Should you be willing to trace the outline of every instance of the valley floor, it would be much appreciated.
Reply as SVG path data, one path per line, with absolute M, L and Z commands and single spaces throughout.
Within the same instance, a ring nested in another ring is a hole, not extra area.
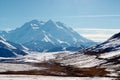
M 100 77 L 60 77 L 52 76 L 48 76 L 34 75 L 0 75 L 0 80 L 24 80 L 22 79 L 27 80 L 50 80 L 48 79 L 53 80 L 114 80 L 114 78 Z

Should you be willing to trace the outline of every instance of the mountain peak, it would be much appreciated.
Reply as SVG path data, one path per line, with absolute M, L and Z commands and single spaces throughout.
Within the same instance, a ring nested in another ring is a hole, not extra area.
M 28 22 L 27 23 L 28 26 L 26 27 L 31 29 L 34 30 L 39 29 L 43 24 L 44 26 L 44 22 L 42 21 L 40 21 L 36 19 L 32 20 Z M 26 26 L 26 25 L 25 24 L 25 26 Z
M 55 22 L 51 19 L 46 22 L 48 23 L 53 23 Z
M 29 22 L 31 23 L 38 23 L 40 22 L 36 19 L 34 19 Z
M 56 22 L 54 22 L 54 21 L 50 19 L 51 20 L 48 20 L 45 24 L 45 26 L 49 27 L 52 26 L 50 27 L 55 27 L 56 26 Z

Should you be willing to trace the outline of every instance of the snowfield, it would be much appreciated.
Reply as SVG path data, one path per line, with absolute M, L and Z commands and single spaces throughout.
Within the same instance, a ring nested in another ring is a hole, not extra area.
M 40 67 L 35 67 L 31 65 L 26 64 L 22 64 L 10 63 L 0 63 L 0 72 L 13 71 L 23 71 L 36 70 L 41 70 L 46 68 Z
M 66 59 L 59 60 L 62 64 L 69 65 L 73 65 L 77 67 L 81 68 L 94 67 L 100 64 L 105 62 L 105 60 L 99 60 L 95 57 L 97 56 L 90 56 L 82 54 L 80 55 L 78 54 L 74 55 L 75 54 L 71 55 L 73 57 L 71 58 L 67 58 L 68 56 L 67 57 L 66 55 Z M 77 55 L 77 56 L 76 57 L 76 55 Z M 69 56 L 69 57 L 70 57 L 71 56 Z
M 120 56 L 120 50 L 116 51 L 114 51 L 102 54 L 101 54 L 99 58 L 103 58 L 108 59 L 115 57 Z
M 0 75 L 0 80 L 113 80 L 113 78 L 101 77 L 63 77 L 49 76 L 44 76 L 38 75 L 40 76 L 36 75 Z
M 46 53 L 42 52 L 44 53 L 36 52 L 32 52 L 28 55 L 20 57 L 19 58 L 19 62 L 21 60 L 23 62 L 33 62 L 38 63 L 52 59 L 55 59 L 56 57 L 60 57 L 58 58 L 65 56 L 70 55 L 68 54 L 73 54 L 73 52 L 66 51 L 63 51 L 59 52 L 50 52 Z M 33 56 L 34 56 L 34 57 L 33 58 Z

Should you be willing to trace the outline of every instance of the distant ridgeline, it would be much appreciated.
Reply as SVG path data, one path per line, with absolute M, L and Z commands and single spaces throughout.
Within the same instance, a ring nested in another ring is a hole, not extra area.
M 1 36 L 5 38 L 8 41 L 13 42 L 19 44 L 21 44 L 28 48 L 32 51 L 47 52 L 64 51 L 64 50 L 73 51 L 83 49 L 92 45 L 96 44 L 96 43 L 83 37 L 76 32 L 72 29 L 66 25 L 60 22 L 55 22 L 51 20 L 50 20 L 46 22 L 36 20 L 32 20 L 32 21 L 26 23 L 22 26 L 14 30 L 8 31 L 10 32 L 4 32 L 6 31 L 1 32 Z

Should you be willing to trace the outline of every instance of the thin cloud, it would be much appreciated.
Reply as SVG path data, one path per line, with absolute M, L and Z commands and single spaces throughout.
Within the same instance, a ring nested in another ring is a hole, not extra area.
M 107 31 L 114 32 L 120 32 L 120 29 L 109 29 L 97 28 L 75 28 L 76 31 L 80 31 L 84 30 L 89 31 L 104 31 L 102 32 L 106 31 L 109 32 Z
M 112 36 L 110 35 L 112 34 L 104 34 L 100 33 L 102 34 L 98 33 L 100 34 L 80 34 L 83 36 L 89 39 L 93 40 L 97 42 L 101 42 L 105 41 Z
M 67 17 L 78 18 L 93 18 L 106 17 L 120 17 L 120 13 L 119 15 L 87 15 L 75 16 L 69 16 Z
M 102 42 L 106 40 L 116 33 L 120 32 L 120 29 L 102 29 L 92 28 L 94 29 L 88 28 L 77 28 L 73 30 L 77 31 L 80 35 L 81 35 L 87 38 L 97 42 Z

